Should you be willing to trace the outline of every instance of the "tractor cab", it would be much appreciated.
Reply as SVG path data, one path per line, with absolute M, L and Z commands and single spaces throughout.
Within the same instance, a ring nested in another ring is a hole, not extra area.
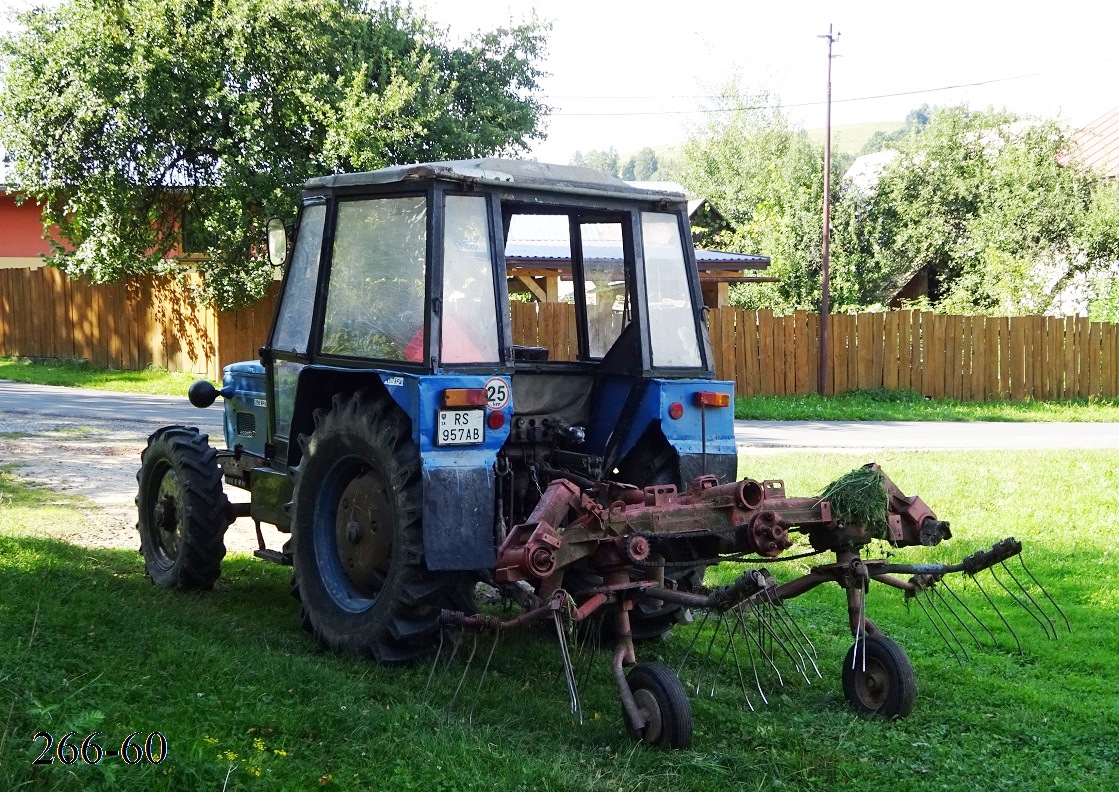
M 370 386 L 399 407 L 422 454 L 428 562 L 438 567 L 480 568 L 493 562 L 495 524 L 499 536 L 529 512 L 549 480 L 560 475 L 593 481 L 611 477 L 638 486 L 673 483 L 680 487 L 705 472 L 731 482 L 736 471 L 731 405 L 733 382 L 715 382 L 684 196 L 641 189 L 589 169 L 509 160 L 487 159 L 399 167 L 313 179 L 306 184 L 292 244 L 280 223 L 270 227 L 270 251 L 287 266 L 272 331 L 260 361 L 234 365 L 226 372 L 226 440 L 266 459 L 277 476 L 299 465 L 303 453 L 297 438 L 313 433 L 315 410 L 330 409 L 334 395 Z M 282 515 L 261 498 L 260 513 L 282 526 Z

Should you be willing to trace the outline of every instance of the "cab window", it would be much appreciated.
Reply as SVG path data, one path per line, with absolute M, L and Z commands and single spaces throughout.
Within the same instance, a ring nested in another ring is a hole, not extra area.
M 426 200 L 422 195 L 342 202 L 338 205 L 321 348 L 323 353 L 364 358 L 411 361 L 422 361 L 424 356 L 424 309 L 427 225 Z

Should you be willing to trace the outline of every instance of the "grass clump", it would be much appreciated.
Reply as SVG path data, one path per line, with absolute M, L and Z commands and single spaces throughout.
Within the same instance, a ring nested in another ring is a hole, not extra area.
M 1018 402 L 1004 400 L 967 402 L 950 399 L 932 399 L 910 390 L 879 389 L 855 390 L 825 397 L 814 394 L 795 396 L 749 396 L 735 398 L 735 418 L 749 420 L 880 421 L 954 421 L 1049 422 L 1119 422 L 1119 399 L 1092 398 L 1053 402 L 1027 400 Z
M 873 465 L 865 465 L 844 474 L 827 485 L 821 494 L 821 500 L 830 501 L 833 514 L 839 521 L 864 526 L 871 537 L 881 539 L 886 538 L 888 497 L 884 474 Z

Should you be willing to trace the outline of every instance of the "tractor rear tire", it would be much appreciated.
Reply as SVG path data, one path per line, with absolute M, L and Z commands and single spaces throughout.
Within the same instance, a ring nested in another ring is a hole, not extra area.
M 842 670 L 842 683 L 844 694 L 853 709 L 860 714 L 872 714 L 890 718 L 903 718 L 912 711 L 917 693 L 915 674 L 908 656 L 898 644 L 883 634 L 867 634 L 861 648 L 858 642 L 849 649 Z
M 642 487 L 672 483 L 682 490 L 688 483 L 680 480 L 679 455 L 661 432 L 648 432 L 619 469 L 619 477 L 624 481 Z M 673 603 L 638 600 L 630 614 L 631 630 L 635 641 L 650 641 L 666 637 L 675 625 L 691 622 L 691 611 L 685 606 Z M 674 566 L 665 569 L 665 583 L 668 587 L 687 592 L 701 588 L 707 565 L 698 563 L 694 565 Z M 649 571 L 639 568 L 634 576 L 635 581 L 649 579 Z M 668 558 L 667 563 L 687 560 Z
M 139 488 L 136 500 L 139 531 L 146 572 L 157 586 L 182 590 L 209 590 L 220 576 L 220 566 L 226 552 L 223 535 L 233 519 L 222 484 L 222 472 L 216 461 L 216 451 L 208 444 L 208 437 L 196 428 L 169 426 L 158 429 L 149 437 L 137 476 Z
M 649 662 L 636 664 L 626 677 L 626 681 L 646 722 L 640 730 L 634 728 L 633 724 L 628 724 L 631 736 L 642 742 L 668 749 L 688 749 L 692 743 L 693 721 L 691 704 L 683 684 L 671 669 L 661 663 Z
M 428 655 L 437 646 L 439 631 L 438 618 L 441 608 L 462 608 L 469 600 L 469 581 L 459 573 L 430 573 L 424 562 L 420 449 L 411 437 L 408 417 L 387 397 L 366 389 L 356 393 L 335 395 L 331 409 L 315 411 L 315 425 L 295 475 L 292 530 L 293 592 L 300 602 L 302 623 L 325 649 L 355 652 L 384 663 L 406 662 Z

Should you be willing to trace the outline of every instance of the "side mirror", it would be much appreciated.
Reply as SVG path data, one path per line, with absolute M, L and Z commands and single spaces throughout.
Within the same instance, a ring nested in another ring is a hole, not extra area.
M 206 408 L 212 405 L 215 401 L 217 396 L 221 394 L 213 384 L 205 380 L 198 380 L 191 385 L 188 391 L 188 398 L 192 405 L 198 408 Z
M 267 227 L 267 239 L 268 253 L 271 264 L 276 267 L 282 267 L 287 257 L 287 239 L 286 228 L 281 218 L 273 217 L 268 220 Z

